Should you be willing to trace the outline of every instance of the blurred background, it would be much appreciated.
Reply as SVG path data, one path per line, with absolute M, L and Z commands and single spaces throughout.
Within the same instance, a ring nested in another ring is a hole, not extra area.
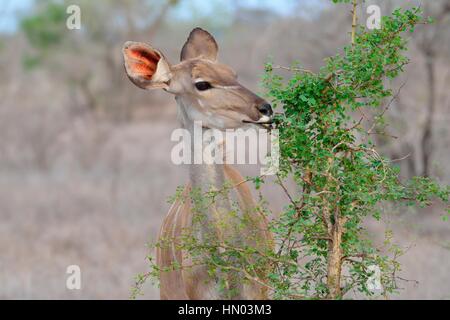
M 146 255 L 150 253 L 145 244 L 153 240 L 169 207 L 166 199 L 188 180 L 185 170 L 172 164 L 170 158 L 172 130 L 178 127 L 174 97 L 160 91 L 147 92 L 134 87 L 123 71 L 121 48 L 126 40 L 145 41 L 162 50 L 170 62 L 177 63 L 182 45 L 191 29 L 199 25 L 214 34 L 220 46 L 220 60 L 236 69 L 243 84 L 263 95 L 263 91 L 259 85 L 265 63 L 270 58 L 276 64 L 288 66 L 295 60 L 308 69 L 316 71 L 324 64 L 323 59 L 336 53 L 349 42 L 351 19 L 348 5 L 332 5 L 331 0 L 232 0 L 228 1 L 174 0 L 53 0 L 0 0 L 0 298 L 128 299 L 135 275 L 147 271 Z M 381 153 L 399 161 L 403 178 L 428 174 L 443 183 L 450 183 L 450 0 L 422 0 L 420 4 L 428 15 L 435 17 L 436 23 L 418 29 L 411 37 L 409 54 L 411 62 L 403 76 L 391 84 L 394 89 L 402 88 L 388 113 L 389 131 L 396 139 L 378 138 Z M 394 230 L 395 240 L 408 250 L 400 260 L 403 264 L 402 277 L 409 280 L 402 283 L 400 293 L 392 298 L 450 299 L 450 224 L 442 221 L 443 206 L 421 210 L 388 209 L 382 223 L 366 222 L 375 240 L 382 240 L 386 229 Z M 415 1 L 367 1 L 359 10 L 360 21 L 365 24 L 367 5 L 378 4 L 383 14 L 388 14 L 397 6 L 419 4 Z M 73 264 L 80 265 L 82 274 L 82 290 L 67 290 L 66 285 L 66 267 Z M 81 30 L 67 30 L 67 8 L 71 3 L 81 7 Z M 274 212 L 280 211 L 286 200 L 269 186 L 264 191 Z M 159 298 L 157 287 L 147 284 L 143 298 Z

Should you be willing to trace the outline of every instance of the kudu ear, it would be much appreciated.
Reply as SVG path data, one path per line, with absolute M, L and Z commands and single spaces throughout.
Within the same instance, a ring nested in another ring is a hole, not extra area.
M 218 46 L 214 38 L 211 34 L 204 30 L 200 28 L 194 28 L 191 32 L 187 40 L 182 49 L 181 54 L 181 61 L 189 59 L 199 58 L 203 58 L 212 61 L 216 61 L 218 52 Z
M 128 76 L 132 82 L 140 88 L 147 89 L 161 88 L 166 89 L 169 87 L 169 82 L 172 76 L 169 64 L 164 57 L 159 51 L 144 43 L 136 42 L 126 42 L 123 47 L 124 64 Z

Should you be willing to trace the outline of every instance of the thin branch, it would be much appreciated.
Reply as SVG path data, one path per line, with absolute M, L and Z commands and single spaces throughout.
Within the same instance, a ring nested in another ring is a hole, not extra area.
M 351 40 L 351 44 L 354 45 L 355 43 L 356 34 L 357 22 L 357 11 L 356 13 L 357 5 L 358 5 L 357 0 L 353 0 L 352 17 L 352 27 Z
M 411 156 L 411 153 L 408 153 L 406 156 L 396 159 L 391 160 L 391 162 L 398 162 L 406 159 Z
M 295 67 L 287 67 L 279 65 L 272 66 L 273 69 L 280 69 L 289 71 L 298 72 L 302 72 L 307 73 L 312 75 L 316 74 L 315 73 L 307 69 Z
M 356 124 L 349 128 L 345 129 L 345 131 L 351 131 L 359 126 L 360 126 L 360 125 L 362 122 L 364 118 L 364 116 L 362 116 L 358 122 Z
M 402 83 L 397 92 L 391 99 L 380 114 L 375 117 L 379 117 L 378 118 L 385 116 L 384 115 L 390 108 L 393 102 L 397 99 L 401 92 L 401 91 L 406 84 L 408 82 L 406 81 Z M 369 135 L 372 134 L 374 129 L 376 125 L 376 120 L 371 127 L 367 132 Z
M 297 209 L 301 209 L 301 208 L 297 203 L 292 197 L 286 187 L 283 183 L 279 175 L 277 175 L 278 184 L 280 185 L 286 195 L 293 206 Z
M 377 135 L 389 137 L 394 139 L 398 139 L 400 137 L 396 136 L 383 132 L 379 132 L 375 131 L 373 132 L 368 132 L 368 135 Z

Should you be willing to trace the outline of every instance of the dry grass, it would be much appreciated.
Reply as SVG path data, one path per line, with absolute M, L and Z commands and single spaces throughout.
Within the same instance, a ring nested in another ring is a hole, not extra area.
M 187 177 L 182 168 L 173 166 L 169 160 L 171 146 L 170 133 L 176 124 L 172 113 L 169 120 L 161 118 L 152 122 L 144 122 L 109 128 L 105 138 L 101 140 L 86 167 L 74 165 L 74 155 L 69 152 L 75 148 L 83 149 L 82 155 L 93 148 L 86 142 L 84 146 L 73 146 L 74 141 L 92 141 L 92 139 L 66 140 L 67 145 L 61 147 L 62 152 L 48 170 L 35 169 L 29 170 L 2 171 L 0 178 L 0 249 L 0 298 L 29 298 L 50 299 L 55 298 L 76 299 L 83 298 L 104 299 L 109 298 L 128 299 L 135 274 L 146 271 L 145 257 L 147 253 L 146 243 L 154 238 L 168 207 L 166 200 Z M 450 226 L 442 222 L 436 213 L 423 212 L 419 214 L 394 215 L 393 226 L 401 243 L 405 245 L 415 244 L 402 260 L 404 264 L 403 277 L 420 281 L 418 286 L 408 283 L 399 298 L 450 298 L 450 276 L 447 271 L 450 266 Z M 82 290 L 68 291 L 65 286 L 66 267 L 72 264 L 80 265 L 82 272 Z M 284 200 L 281 193 L 266 190 L 273 208 L 281 208 Z M 145 298 L 158 298 L 158 289 L 149 285 L 145 290 Z M 374 224 L 371 229 L 375 235 L 381 235 L 384 229 Z
M 24 71 L 21 54 L 31 52 L 22 34 L 0 39 L 5 45 L 0 47 L 0 248 L 0 298 L 128 299 L 134 276 L 146 270 L 147 242 L 155 237 L 169 206 L 166 200 L 188 178 L 184 169 L 170 164 L 171 130 L 176 127 L 175 102 L 162 92 L 139 91 L 126 79 L 121 60 L 120 49 L 128 30 L 121 30 L 125 34 L 114 34 L 113 45 L 108 46 L 101 42 L 83 43 L 80 55 L 61 50 L 59 58 L 64 61 L 62 69 L 53 70 L 44 65 L 32 72 Z M 348 12 L 329 10 L 317 19 L 277 18 L 270 23 L 252 25 L 241 21 L 226 32 L 217 32 L 220 38 L 220 59 L 237 69 L 243 84 L 254 90 L 268 56 L 272 55 L 276 64 L 287 65 L 298 59 L 307 69 L 316 70 L 323 64 L 323 58 L 334 54 L 348 39 Z M 414 245 L 402 259 L 404 278 L 418 280 L 419 284 L 407 283 L 398 298 L 450 299 L 450 224 L 441 221 L 437 209 L 415 213 L 398 213 L 392 216 L 391 223 L 398 240 L 404 246 Z M 389 112 L 390 132 L 400 137 L 383 147 L 383 152 L 394 158 L 401 158 L 409 152 L 420 170 L 419 143 L 423 129 L 427 95 L 423 62 L 416 47 L 412 46 L 408 81 L 397 103 Z M 448 124 L 450 111 L 448 54 L 443 50 L 436 62 L 437 94 L 438 98 L 434 131 L 433 172 L 448 183 L 450 139 Z M 161 31 L 152 40 L 173 62 L 178 61 L 179 51 L 191 27 L 186 24 Z M 94 114 L 87 95 L 72 82 L 86 71 L 90 92 L 104 112 L 118 113 L 123 125 Z M 73 264 L 80 265 L 82 272 L 82 289 L 77 291 L 66 290 L 66 267 Z M 281 192 L 264 190 L 273 210 L 279 210 L 286 201 Z M 369 223 L 371 233 L 380 240 L 385 226 Z M 145 288 L 145 298 L 158 298 L 158 290 L 150 285 Z M 111 58 L 109 64 L 92 58 L 94 52 L 101 52 Z M 147 32 L 132 38 L 147 41 Z

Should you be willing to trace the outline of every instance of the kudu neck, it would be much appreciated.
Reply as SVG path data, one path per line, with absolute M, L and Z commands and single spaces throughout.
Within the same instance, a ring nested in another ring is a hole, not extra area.
M 185 146 L 191 149 L 191 164 L 188 165 L 190 182 L 192 188 L 196 188 L 203 191 L 218 190 L 223 189 L 225 182 L 224 164 L 218 163 L 215 161 L 207 161 L 204 150 L 210 149 L 212 145 L 210 140 L 204 138 L 208 135 L 204 133 L 210 129 L 199 126 L 199 122 L 195 122 L 190 119 L 188 115 L 190 111 L 186 108 L 193 108 L 177 97 L 178 110 L 180 121 L 184 129 L 188 131 L 190 138 L 188 142 L 191 145 Z M 225 147 L 219 141 L 215 141 L 219 146 L 220 149 Z
M 188 165 L 191 187 L 203 192 L 224 190 L 226 179 L 224 164 L 218 163 L 214 161 L 205 162 L 205 148 L 211 147 L 211 142 L 203 137 L 208 136 L 205 131 L 210 129 L 205 129 L 190 119 L 189 114 L 191 106 L 184 103 L 182 99 L 177 98 L 179 116 L 182 126 L 189 133 L 190 139 L 190 146 L 192 163 Z M 222 241 L 224 239 L 238 243 L 242 241 L 242 235 L 236 231 L 235 226 L 239 226 L 239 219 L 227 213 L 232 211 L 232 201 L 229 192 L 221 192 L 219 196 L 214 197 L 214 202 L 207 206 L 204 211 L 198 212 L 205 215 L 207 223 L 202 223 L 200 228 L 196 229 L 196 234 L 199 239 L 207 240 L 212 235 Z M 212 289 L 211 299 L 226 299 L 232 296 L 235 298 L 242 298 L 238 293 L 242 293 L 242 283 L 236 283 L 232 282 L 227 290 L 217 283 Z M 223 141 L 215 141 L 221 148 L 225 148 Z M 193 163 L 195 158 L 204 160 L 197 164 Z M 220 276 L 226 278 L 230 277 L 229 273 Z M 195 135 L 200 135 L 204 138 L 201 138 Z M 224 149 L 222 154 L 225 155 Z M 236 274 L 234 278 L 238 278 Z

